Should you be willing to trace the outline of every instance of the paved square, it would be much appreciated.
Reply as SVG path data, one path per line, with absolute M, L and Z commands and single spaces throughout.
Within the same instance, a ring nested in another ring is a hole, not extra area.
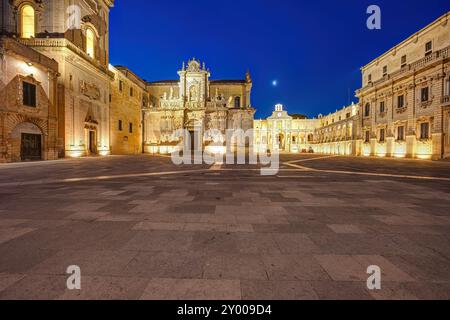
M 325 157 L 318 155 L 282 155 L 280 172 L 275 176 L 261 176 L 257 166 L 206 165 L 198 166 L 174 166 L 169 158 L 148 156 L 95 158 L 36 163 L 0 165 L 0 299 L 450 299 L 450 162 Z M 81 267 L 81 291 L 66 289 L 67 268 L 70 264 Z M 367 268 L 376 264 L 382 271 L 381 290 L 367 290 Z

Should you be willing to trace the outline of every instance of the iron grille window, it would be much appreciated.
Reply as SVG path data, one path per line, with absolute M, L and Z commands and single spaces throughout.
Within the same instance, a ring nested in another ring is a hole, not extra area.
M 118 123 L 118 130 L 121 131 L 123 130 L 122 120 L 119 120 Z

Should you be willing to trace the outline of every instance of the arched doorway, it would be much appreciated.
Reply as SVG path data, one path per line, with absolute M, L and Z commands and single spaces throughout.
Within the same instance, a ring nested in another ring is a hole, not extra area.
M 11 148 L 10 152 L 12 161 L 35 161 L 42 160 L 43 156 L 42 150 L 44 145 L 43 136 L 41 129 L 36 125 L 30 122 L 22 122 L 13 129 L 11 133 Z

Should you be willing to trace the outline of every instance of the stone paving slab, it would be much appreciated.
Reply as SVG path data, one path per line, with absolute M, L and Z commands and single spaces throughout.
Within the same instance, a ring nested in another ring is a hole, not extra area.
M 249 167 L 226 166 L 227 171 L 215 171 L 206 166 L 175 167 L 167 158 L 143 156 L 139 157 L 111 157 L 51 163 L 33 163 L 0 169 L 0 299 L 357 299 L 450 299 L 450 182 L 407 178 L 355 175 L 297 170 L 288 167 L 277 176 L 263 177 Z M 448 177 L 450 163 L 403 161 L 334 158 L 303 163 L 320 170 L 337 170 L 353 168 L 359 172 L 394 174 L 429 175 L 435 177 Z M 82 291 L 68 291 L 66 270 L 69 265 L 79 265 L 82 273 Z M 369 291 L 366 285 L 368 265 L 379 265 L 382 272 L 382 290 Z M 307 156 L 282 156 L 282 162 Z M 45 177 L 53 182 L 42 184 Z M 165 172 L 180 173 L 165 176 Z

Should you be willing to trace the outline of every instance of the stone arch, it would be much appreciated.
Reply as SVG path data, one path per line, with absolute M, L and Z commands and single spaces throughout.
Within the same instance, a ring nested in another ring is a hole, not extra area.
M 31 160 L 41 160 L 45 159 L 45 146 L 46 140 L 45 133 L 39 125 L 32 121 L 24 121 L 19 123 L 9 132 L 7 140 L 7 160 L 15 162 L 25 160 L 29 160 L 32 158 L 26 159 L 22 158 L 25 156 L 23 153 L 24 136 L 33 136 L 36 140 L 37 146 L 36 144 L 35 148 L 39 148 Z

